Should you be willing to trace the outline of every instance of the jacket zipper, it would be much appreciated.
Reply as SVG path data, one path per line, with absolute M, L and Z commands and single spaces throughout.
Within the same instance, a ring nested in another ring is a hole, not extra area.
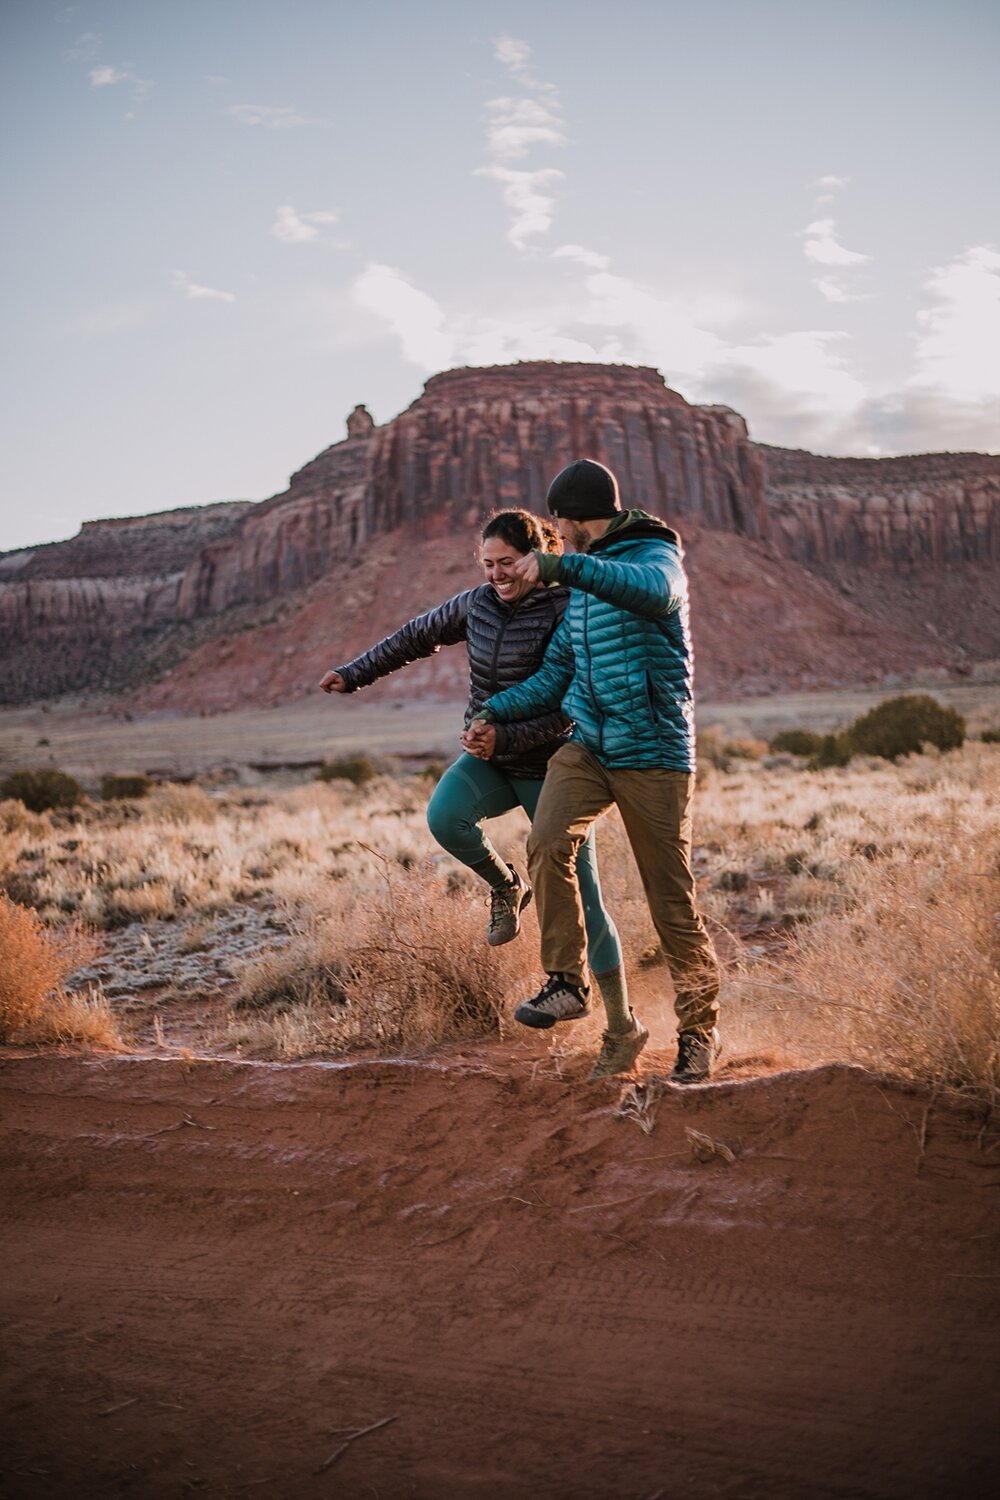
M 490 669 L 490 676 L 491 690 L 488 696 L 492 697 L 499 689 L 497 674 L 497 663 L 503 635 L 512 616 L 508 614 L 502 621 L 496 635 Z
M 594 688 L 592 665 L 592 656 L 588 646 L 590 595 L 584 594 L 584 617 L 583 640 L 587 653 L 588 685 L 592 707 L 598 727 L 598 739 L 599 751 L 603 755 L 604 747 L 604 721 L 598 710 Z

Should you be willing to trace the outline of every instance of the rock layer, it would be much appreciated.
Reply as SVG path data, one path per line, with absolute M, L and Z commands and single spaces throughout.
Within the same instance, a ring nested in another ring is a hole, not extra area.
M 850 575 L 883 577 L 891 590 L 901 578 L 924 577 L 933 569 L 995 568 L 1000 556 L 1000 457 L 940 454 L 885 460 L 831 459 L 752 443 L 742 416 L 725 407 L 692 406 L 648 367 L 528 362 L 509 366 L 451 371 L 433 376 L 412 406 L 380 428 L 361 405 L 348 418 L 348 435 L 292 475 L 287 491 L 258 504 L 238 502 L 119 521 L 87 523 L 71 541 L 0 556 L 0 697 L 17 701 L 76 688 L 129 686 L 207 636 L 254 624 L 346 562 L 361 558 L 374 540 L 405 527 L 414 535 L 470 534 L 484 514 L 497 505 L 525 505 L 542 513 L 547 482 L 571 458 L 590 455 L 617 473 L 624 501 L 662 515 L 680 527 L 710 528 L 759 544 L 849 587 Z M 980 633 L 974 650 L 1000 655 L 1000 642 Z M 943 642 L 949 640 L 950 621 L 932 621 Z M 924 615 L 914 626 L 922 636 L 928 623 Z
M 827 570 L 844 564 L 908 574 L 937 568 L 1000 562 L 1000 457 L 977 454 L 933 454 L 882 459 L 819 458 L 811 454 L 761 446 L 767 469 L 767 501 L 775 538 L 785 555 Z

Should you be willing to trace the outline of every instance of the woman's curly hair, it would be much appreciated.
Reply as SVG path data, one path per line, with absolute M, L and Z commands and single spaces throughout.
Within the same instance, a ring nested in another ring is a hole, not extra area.
M 562 541 L 557 530 L 551 522 L 523 509 L 515 508 L 494 511 L 487 519 L 481 532 L 481 541 L 485 542 L 492 537 L 498 537 L 523 555 L 532 550 L 555 553 L 562 552 Z

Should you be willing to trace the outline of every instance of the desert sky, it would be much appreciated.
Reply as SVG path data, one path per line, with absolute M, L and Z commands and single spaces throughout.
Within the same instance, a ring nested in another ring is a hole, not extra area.
M 543 358 L 652 364 L 689 400 L 735 406 L 758 440 L 843 455 L 1000 448 L 1000 203 L 996 167 L 999 6 L 989 0 L 592 0 L 404 3 L 400 0 L 88 0 L 72 5 L 6 0 L 0 11 L 4 322 L 0 550 L 72 536 L 82 520 L 276 493 L 294 468 L 343 435 L 344 415 L 360 401 L 383 423 L 413 401 L 429 373 L 451 366 Z

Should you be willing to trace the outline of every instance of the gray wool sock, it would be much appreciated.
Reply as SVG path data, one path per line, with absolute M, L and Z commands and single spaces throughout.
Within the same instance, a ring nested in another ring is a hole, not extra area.
M 632 1014 L 629 1007 L 627 983 L 623 966 L 604 974 L 594 976 L 600 991 L 607 1018 L 607 1030 L 612 1033 L 622 1034 L 630 1031 L 632 1026 Z

